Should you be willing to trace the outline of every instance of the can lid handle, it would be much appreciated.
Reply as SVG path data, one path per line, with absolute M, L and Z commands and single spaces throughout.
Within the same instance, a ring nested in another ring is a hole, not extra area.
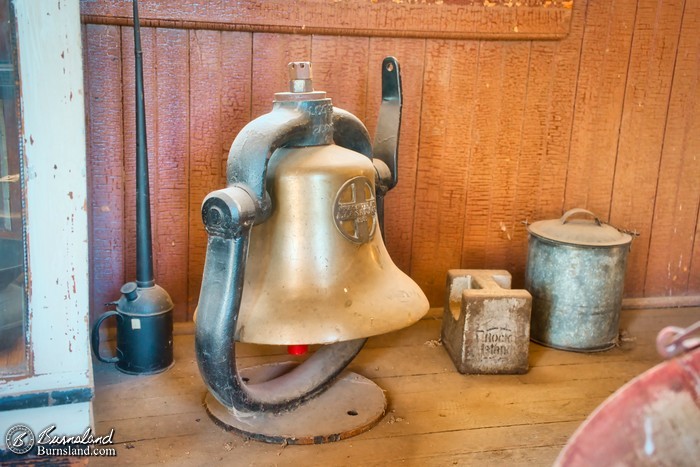
M 601 226 L 602 224 L 600 220 L 596 215 L 589 211 L 585 209 L 581 208 L 572 208 L 563 214 L 560 220 L 562 224 L 566 224 L 570 217 L 577 214 L 586 214 L 594 218 L 595 221 L 598 226 Z

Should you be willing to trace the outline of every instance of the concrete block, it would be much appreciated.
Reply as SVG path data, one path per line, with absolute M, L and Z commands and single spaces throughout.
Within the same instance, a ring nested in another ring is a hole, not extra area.
M 524 374 L 528 369 L 530 322 L 532 297 L 526 290 L 511 289 L 511 274 L 504 270 L 448 270 L 447 285 L 442 330 L 442 342 L 459 372 L 465 374 Z

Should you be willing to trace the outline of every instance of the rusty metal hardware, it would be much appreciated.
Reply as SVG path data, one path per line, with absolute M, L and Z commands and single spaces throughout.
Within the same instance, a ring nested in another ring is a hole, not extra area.
M 700 347 L 700 320 L 686 328 L 671 326 L 663 328 L 659 333 L 656 340 L 657 350 L 660 355 L 667 359 L 672 358 Z

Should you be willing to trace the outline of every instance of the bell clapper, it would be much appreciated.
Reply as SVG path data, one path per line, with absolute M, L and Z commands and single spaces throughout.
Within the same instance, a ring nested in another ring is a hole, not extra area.
M 301 355 L 305 355 L 308 351 L 308 345 L 302 344 L 300 345 L 288 345 L 287 350 L 290 355 L 300 356 Z

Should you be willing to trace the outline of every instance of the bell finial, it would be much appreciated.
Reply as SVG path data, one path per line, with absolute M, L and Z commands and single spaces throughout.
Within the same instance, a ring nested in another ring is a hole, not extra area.
M 298 93 L 305 92 L 313 92 L 312 73 L 311 62 L 290 62 L 288 65 L 290 92 Z
M 312 67 L 311 62 L 305 61 L 289 62 L 288 65 L 289 91 L 276 93 L 274 102 L 296 102 L 317 100 L 326 99 L 326 93 L 323 91 L 314 91 L 312 80 Z

